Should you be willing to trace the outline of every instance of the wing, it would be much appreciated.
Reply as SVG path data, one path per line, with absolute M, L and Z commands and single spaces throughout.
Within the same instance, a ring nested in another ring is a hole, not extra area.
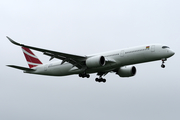
M 39 51 L 45 54 L 46 55 L 50 56 L 51 57 L 50 60 L 54 58 L 61 59 L 62 61 L 61 65 L 62 64 L 65 62 L 68 62 L 72 64 L 80 69 L 85 67 L 85 62 L 83 62 L 87 59 L 86 56 L 82 56 L 70 54 L 59 52 L 45 49 L 34 47 L 18 43 L 11 39 L 12 38 L 7 37 L 10 41 L 11 42 L 16 45 L 32 49 L 38 51 Z

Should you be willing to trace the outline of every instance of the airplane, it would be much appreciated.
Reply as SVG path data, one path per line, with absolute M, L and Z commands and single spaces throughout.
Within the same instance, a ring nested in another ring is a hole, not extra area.
M 31 46 L 26 45 L 16 42 L 7 36 L 10 42 L 18 46 L 21 46 L 23 52 L 29 66 L 29 67 L 30 68 L 13 65 L 8 65 L 6 66 L 22 70 L 26 73 L 43 75 L 54 76 L 63 76 L 72 75 L 76 74 L 83 78 L 89 78 L 90 74 L 97 73 L 98 78 L 95 79 L 96 82 L 107 82 L 105 81 L 107 80 L 102 77 L 104 76 L 110 72 L 114 72 L 115 73 L 121 77 L 130 77 L 135 76 L 136 72 L 137 71 L 135 66 L 128 66 L 131 65 L 138 64 L 148 62 L 160 60 L 162 60 L 161 68 L 165 68 L 164 64 L 167 59 L 175 54 L 168 46 L 161 45 L 157 44 L 145 45 L 129 48 L 117 50 L 91 55 L 84 56 L 76 55 L 60 52 L 49 50 Z M 59 61 L 43 64 L 38 58 L 30 49 L 35 50 L 41 52 L 45 55 L 50 56 L 50 60 L 54 59 L 52 58 L 60 59 Z

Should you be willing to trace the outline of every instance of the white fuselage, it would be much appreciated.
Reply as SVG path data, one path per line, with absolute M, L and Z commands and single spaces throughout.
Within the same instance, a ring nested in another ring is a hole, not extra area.
M 98 56 L 104 56 L 106 60 L 106 64 L 103 66 L 98 67 L 94 68 L 88 68 L 86 69 L 86 73 L 93 73 L 102 72 L 107 72 L 112 71 L 123 66 L 124 66 L 141 63 L 165 59 L 170 57 L 175 53 L 168 48 L 162 48 L 162 45 L 153 45 L 147 46 L 143 45 L 145 46 L 141 46 L 130 48 L 124 49 L 102 53 L 87 56 L 87 57 Z M 84 69 L 79 69 L 75 66 L 71 64 L 66 62 L 63 64 L 61 64 L 61 61 L 57 61 L 59 62 L 49 63 L 45 64 L 37 66 L 38 67 L 32 68 L 36 70 L 34 71 L 28 72 L 28 73 L 45 75 L 56 76 L 62 76 L 82 73 Z M 23 71 L 26 72 L 27 74 L 27 71 Z

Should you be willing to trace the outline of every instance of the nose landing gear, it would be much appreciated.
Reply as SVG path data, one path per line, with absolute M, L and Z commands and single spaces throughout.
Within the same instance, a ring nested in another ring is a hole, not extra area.
M 162 59 L 162 63 L 161 67 L 164 68 L 165 68 L 165 65 L 164 64 L 167 59 L 165 58 Z
M 163 64 L 160 66 L 163 68 L 165 68 L 165 65 Z

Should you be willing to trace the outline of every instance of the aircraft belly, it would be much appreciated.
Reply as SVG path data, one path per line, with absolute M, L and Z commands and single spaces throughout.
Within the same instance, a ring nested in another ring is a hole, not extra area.
M 45 66 L 46 68 L 47 69 L 39 68 L 34 72 L 32 73 L 34 74 L 38 74 L 52 76 L 63 76 L 67 75 L 76 74 L 80 73 L 80 69 L 72 70 L 71 70 L 73 67 L 73 65 L 68 63 L 66 64 L 64 64 L 60 65 L 62 64 L 52 65 Z
M 78 74 L 80 71 L 80 69 L 76 69 L 72 70 L 73 66 L 72 64 L 62 64 L 64 65 L 60 65 L 54 68 L 50 69 L 49 70 L 50 74 L 57 75 L 58 76 L 62 76 L 74 74 Z

